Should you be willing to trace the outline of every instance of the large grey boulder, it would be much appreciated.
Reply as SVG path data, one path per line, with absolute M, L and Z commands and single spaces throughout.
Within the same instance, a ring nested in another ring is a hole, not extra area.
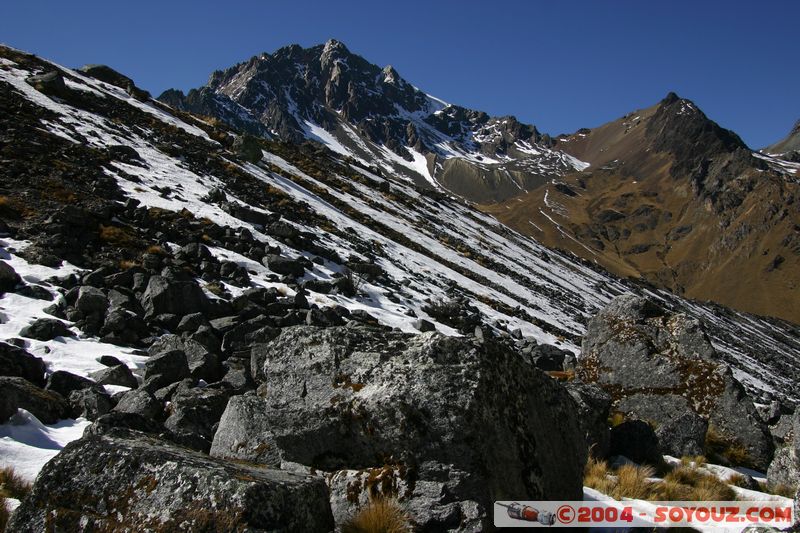
M 168 410 L 169 415 L 164 424 L 166 428 L 172 432 L 174 436 L 189 447 L 206 453 L 210 448 L 216 426 L 220 419 L 227 405 L 232 392 L 226 387 L 208 387 L 202 388 L 196 387 L 184 390 L 180 389 L 172 396 Z
M 190 376 L 195 379 L 202 379 L 208 382 L 216 381 L 223 375 L 218 354 L 210 350 L 204 345 L 191 337 L 185 339 L 173 334 L 164 334 L 149 347 L 148 352 L 152 357 L 157 357 L 162 354 L 171 351 L 182 351 L 185 356 Z
M 69 444 L 45 466 L 37 478 L 29 497 L 24 500 L 14 514 L 8 529 L 19 533 L 49 531 L 123 531 L 272 532 L 333 531 L 334 525 L 323 480 L 272 469 L 259 468 L 215 459 L 130 430 L 113 429 L 104 435 L 90 435 Z
M 101 289 L 88 285 L 80 286 L 75 304 L 75 307 L 83 313 L 88 314 L 97 313 L 104 315 L 109 305 L 108 299 Z
M 130 369 L 124 363 L 113 367 L 105 368 L 90 373 L 90 377 L 95 380 L 98 384 L 105 385 L 116 385 L 130 388 L 134 388 L 138 387 L 138 382 Z
M 124 393 L 117 404 L 112 410 L 116 412 L 137 414 L 152 420 L 161 420 L 163 415 L 163 406 L 151 393 L 143 389 L 136 389 Z
M 613 395 L 615 408 L 637 418 L 653 422 L 656 427 L 667 426 L 688 413 L 694 413 L 704 418 L 732 446 L 746 450 L 747 459 L 745 465 L 763 470 L 769 465 L 774 448 L 771 436 L 741 384 L 734 378 L 729 367 L 721 363 L 700 322 L 683 314 L 674 314 L 666 311 L 648 299 L 627 295 L 615 299 L 589 322 L 583 342 L 578 374 L 584 381 L 596 383 Z
M 704 455 L 705 438 L 708 428 L 708 420 L 694 412 L 688 411 L 679 417 L 669 419 L 655 429 L 661 448 L 661 453 L 676 457 Z
M 204 311 L 208 305 L 208 300 L 200 287 L 196 283 L 189 281 L 174 281 L 157 275 L 150 277 L 146 288 L 141 297 L 140 301 L 147 317 L 153 317 L 164 314 L 170 314 L 182 317 L 186 315 Z
M 415 480 L 438 483 L 439 490 L 423 494 L 412 491 L 402 496 L 409 501 L 437 495 L 424 505 L 436 506 L 457 502 L 464 508 L 480 508 L 489 525 L 488 510 L 495 499 L 580 499 L 582 495 L 582 472 L 586 457 L 586 443 L 578 424 L 575 403 L 560 385 L 507 348 L 490 341 L 482 343 L 430 333 L 411 335 L 371 327 L 287 327 L 271 342 L 252 348 L 252 373 L 260 392 L 232 398 L 221 420 L 211 450 L 212 455 L 274 465 L 293 463 L 328 472 L 377 468 L 390 464 Z M 354 491 L 369 490 L 363 486 Z
M 157 389 L 182 380 L 190 375 L 190 371 L 188 365 L 186 355 L 182 350 L 168 350 L 160 353 L 149 358 L 145 363 L 144 373 L 145 385 L 149 390 L 154 391 Z

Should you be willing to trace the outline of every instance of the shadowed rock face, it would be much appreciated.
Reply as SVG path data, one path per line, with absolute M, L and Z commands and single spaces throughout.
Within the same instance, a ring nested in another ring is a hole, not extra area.
M 118 430 L 106 435 L 86 437 L 70 444 L 54 459 L 47 464 L 37 479 L 32 492 L 14 514 L 8 531 L 23 532 L 56 531 L 202 531 L 331 531 L 334 525 L 323 480 L 284 472 L 251 467 L 218 460 L 174 446 L 129 430 Z
M 729 367 L 721 363 L 700 322 L 685 315 L 668 313 L 648 299 L 628 295 L 617 298 L 589 322 L 583 342 L 578 374 L 586 381 L 596 383 L 610 393 L 616 408 L 630 415 L 667 427 L 691 412 L 705 419 L 728 440 L 746 448 L 748 465 L 765 470 L 773 454 L 773 445 L 769 434 L 742 386 L 733 376 Z M 695 437 L 701 446 L 705 431 Z M 681 442 L 675 445 L 681 450 L 687 443 Z
M 252 372 L 261 393 L 233 398 L 223 416 L 210 454 L 268 464 L 293 463 L 331 472 L 389 467 L 393 476 L 407 484 L 403 499 L 428 498 L 432 507 L 460 501 L 465 508 L 478 503 L 486 513 L 493 500 L 506 498 L 581 498 L 582 471 L 586 458 L 586 443 L 578 427 L 575 403 L 562 387 L 513 352 L 493 342 L 446 337 L 433 333 L 411 335 L 370 328 L 335 327 L 321 328 L 303 326 L 284 329 L 274 341 L 253 350 Z M 440 489 L 434 498 L 415 489 L 433 481 Z M 356 495 L 371 488 L 366 483 L 355 489 Z

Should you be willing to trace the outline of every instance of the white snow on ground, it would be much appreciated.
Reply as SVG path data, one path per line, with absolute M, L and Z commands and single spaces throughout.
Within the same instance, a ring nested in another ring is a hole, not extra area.
M 781 154 L 771 154 L 759 152 L 752 152 L 754 156 L 767 162 L 774 169 L 785 174 L 796 176 L 800 174 L 800 163 L 789 161 L 781 158 Z
M 46 462 L 53 458 L 68 443 L 81 437 L 83 432 L 90 422 L 82 418 L 75 420 L 63 420 L 51 425 L 44 425 L 34 416 L 23 409 L 19 409 L 16 414 L 11 417 L 7 423 L 0 425 L 0 467 L 10 466 L 25 480 L 32 482 Z
M 101 342 L 96 338 L 87 338 L 83 337 L 69 338 L 59 337 L 50 341 L 40 341 L 32 339 L 26 339 L 28 351 L 44 360 L 49 371 L 63 370 L 87 377 L 89 373 L 104 368 L 96 359 L 102 355 L 114 355 L 133 369 L 142 368 L 146 357 L 132 354 L 132 350 Z M 13 293 L 7 293 L 0 300 L 0 312 L 6 317 L 6 321 L 0 325 L 0 341 L 19 337 L 20 330 L 38 318 L 54 318 L 43 311 L 54 302 L 30 298 Z M 5 238 L 0 240 L 0 258 L 12 266 L 25 281 L 31 283 L 39 283 L 51 277 L 68 275 L 80 271 L 75 266 L 65 263 L 60 269 L 31 264 L 18 256 L 8 252 L 9 246 L 20 252 L 27 246 L 27 242 Z M 45 286 L 56 298 L 60 297 L 59 293 L 53 288 Z M 80 333 L 74 327 L 73 332 Z
M 307 120 L 303 122 L 305 131 L 307 136 L 323 144 L 334 152 L 347 156 L 352 155 L 350 151 L 341 144 L 335 137 L 335 136 L 320 126 Z
M 767 502 L 784 507 L 793 507 L 794 503 L 793 499 L 752 490 L 744 489 L 736 486 L 730 485 L 736 494 L 737 500 L 763 503 Z M 757 482 L 766 482 L 766 475 L 760 472 L 740 467 L 734 468 L 711 464 L 705 464 L 699 467 L 723 481 L 727 481 L 732 476 L 736 474 L 746 474 L 752 476 Z M 624 498 L 621 503 L 632 506 L 634 510 L 634 516 L 641 518 L 638 512 L 644 512 L 649 516 L 653 516 L 655 507 L 654 502 Z M 693 528 L 701 532 L 718 533 L 726 532 L 731 533 L 738 533 L 747 527 L 747 524 L 724 528 L 698 525 L 694 523 Z M 613 498 L 589 487 L 583 487 L 583 501 L 598 501 L 615 502 Z M 671 465 L 676 466 L 681 463 L 680 459 L 669 456 L 664 456 L 665 461 Z M 660 477 L 650 479 L 655 482 L 661 481 Z M 601 528 L 593 528 L 592 531 L 601 531 Z

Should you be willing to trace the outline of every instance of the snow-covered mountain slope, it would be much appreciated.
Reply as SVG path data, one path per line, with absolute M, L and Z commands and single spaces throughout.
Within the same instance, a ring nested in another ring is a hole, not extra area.
M 246 281 L 221 280 L 215 288 L 201 278 L 208 290 L 233 298 L 250 286 L 271 287 L 291 298 L 301 287 L 274 272 L 251 251 L 255 248 L 278 250 L 285 258 L 307 258 L 303 277 L 308 301 L 321 307 L 343 306 L 352 312 L 365 311 L 383 323 L 409 332 L 421 327 L 417 317 L 427 319 L 445 334 L 458 334 L 459 322 L 437 311 L 444 300 L 458 295 L 479 314 L 486 334 L 520 336 L 578 352 L 586 319 L 613 296 L 627 292 L 646 293 L 702 319 L 721 354 L 751 389 L 794 399 L 800 341 L 796 327 L 680 298 L 620 280 L 575 257 L 548 249 L 456 199 L 328 150 L 273 141 L 257 141 L 264 152 L 261 160 L 252 164 L 237 156 L 232 132 L 175 111 L 155 101 L 134 99 L 124 89 L 4 47 L 0 53 L 0 92 L 3 104 L 3 201 L 6 231 L 15 237 L 4 241 L 3 250 L 22 273 L 32 267 L 24 259 L 42 258 L 42 251 L 58 254 L 52 230 L 53 213 L 70 205 L 96 217 L 82 232 L 82 247 L 62 253 L 78 269 L 112 268 L 141 262 L 149 247 L 160 247 L 169 255 L 193 239 L 194 227 L 204 227 L 203 241 L 215 258 L 246 270 Z M 16 336 L 14 330 L 23 321 L 42 316 L 44 307 L 22 295 L 5 296 L 0 303 L 7 320 L 2 340 Z M 57 341 L 33 342 L 29 348 L 55 369 L 79 370 Z M 314 290 L 347 275 L 354 280 L 358 290 L 350 294 Z M 63 76 L 63 86 L 31 85 L 26 79 L 52 70 Z M 170 227 L 147 225 L 134 217 L 145 211 L 150 219 L 173 220 Z M 74 342 L 88 346 L 100 340 L 82 333 Z
M 228 124 L 260 136 L 271 136 L 294 142 L 309 139 L 321 142 L 339 154 L 376 165 L 384 171 L 409 178 L 418 185 L 444 188 L 470 200 L 486 202 L 508 198 L 537 185 L 542 179 L 584 168 L 586 164 L 565 153 L 551 149 L 549 137 L 538 132 L 534 126 L 519 123 L 514 117 L 491 117 L 487 114 L 446 103 L 421 91 L 406 81 L 390 66 L 381 68 L 352 53 L 340 42 L 333 40 L 306 50 L 296 45 L 282 48 L 272 54 L 263 54 L 225 70 L 213 73 L 207 85 L 184 94 L 176 90 L 168 90 L 158 98 L 176 108 L 214 117 Z

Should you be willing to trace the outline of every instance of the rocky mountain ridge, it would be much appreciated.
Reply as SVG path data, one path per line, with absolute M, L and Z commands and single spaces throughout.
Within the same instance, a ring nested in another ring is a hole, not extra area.
M 228 69 L 213 73 L 206 85 L 185 95 L 178 90 L 167 90 L 158 99 L 176 108 L 212 117 L 256 135 L 272 136 L 295 143 L 309 138 L 322 142 L 333 150 L 410 178 L 419 185 L 438 187 L 440 182 L 448 189 L 469 199 L 485 201 L 506 198 L 539 182 L 543 177 L 554 176 L 581 166 L 581 162 L 551 149 L 549 136 L 541 134 L 534 126 L 520 123 L 513 117 L 491 117 L 485 113 L 448 104 L 421 91 L 406 81 L 390 66 L 381 68 L 352 53 L 340 42 L 332 40 L 325 44 L 305 49 L 295 45 L 282 48 L 271 54 L 262 54 Z

